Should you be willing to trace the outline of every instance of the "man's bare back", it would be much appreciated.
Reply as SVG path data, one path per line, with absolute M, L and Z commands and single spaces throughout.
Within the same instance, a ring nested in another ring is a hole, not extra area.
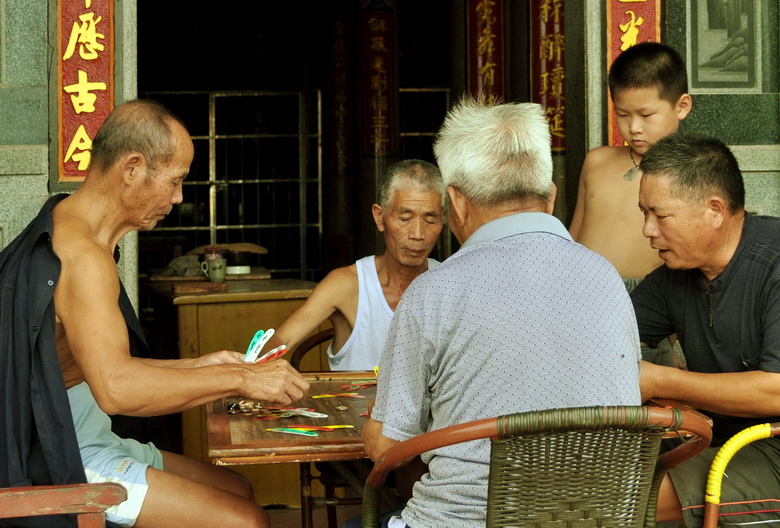
M 65 383 L 66 390 L 84 381 L 85 378 L 74 357 L 67 340 L 63 325 L 57 317 L 55 329 L 57 351 L 62 372 Z
M 570 231 L 575 240 L 609 260 L 624 278 L 642 278 L 663 263 L 642 234 L 643 216 L 638 207 L 639 176 L 628 182 L 623 176 L 635 166 L 629 155 L 629 147 L 607 147 L 594 148 L 586 157 L 581 174 L 577 203 Z M 638 164 L 642 157 L 634 153 L 634 161 Z

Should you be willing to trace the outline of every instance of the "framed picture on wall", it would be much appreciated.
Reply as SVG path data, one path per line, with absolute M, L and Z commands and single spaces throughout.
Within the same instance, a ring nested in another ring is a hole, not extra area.
M 690 0 L 690 28 L 689 35 L 690 41 L 688 62 L 691 75 L 691 93 L 720 91 L 733 92 L 754 91 L 761 88 L 757 85 L 760 78 L 760 51 L 756 12 L 758 8 L 756 0 Z

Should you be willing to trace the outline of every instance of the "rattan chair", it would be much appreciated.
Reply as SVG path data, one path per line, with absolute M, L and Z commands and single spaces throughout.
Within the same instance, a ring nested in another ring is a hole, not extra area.
M 707 480 L 705 494 L 705 512 L 703 524 L 703 528 L 717 528 L 720 502 L 722 480 L 727 465 L 738 450 L 750 443 L 773 436 L 780 435 L 780 422 L 755 425 L 745 429 L 731 437 L 718 451 L 711 464 Z
M 105 510 L 126 500 L 127 493 L 124 487 L 116 483 L 100 483 L 98 484 L 79 484 L 48 486 L 38 486 L 7 488 L 0 489 L 0 519 L 70 514 L 75 514 L 79 528 L 105 528 Z
M 329 328 L 309 336 L 294 349 L 289 361 L 292 366 L 297 370 L 300 370 L 300 364 L 304 356 L 316 347 L 331 340 L 334 335 L 334 328 Z
M 488 527 L 616 527 L 629 528 L 655 525 L 656 505 L 660 484 L 667 469 L 705 449 L 711 440 L 710 424 L 702 414 L 671 407 L 637 406 L 633 407 L 588 407 L 527 412 L 486 419 L 433 431 L 399 443 L 389 449 L 378 459 L 365 487 L 363 505 L 363 528 L 377 527 L 380 508 L 379 491 L 388 472 L 418 454 L 452 444 L 487 438 L 492 440 L 486 518 Z M 679 435 L 685 439 L 679 446 L 659 457 L 661 438 L 668 434 Z

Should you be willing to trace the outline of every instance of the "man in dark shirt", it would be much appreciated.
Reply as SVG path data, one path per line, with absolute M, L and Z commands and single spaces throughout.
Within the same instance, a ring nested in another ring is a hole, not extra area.
M 780 232 L 780 218 L 752 216 L 744 210 L 745 191 L 738 164 L 729 149 L 717 139 L 677 133 L 660 140 L 642 160 L 639 206 L 645 217 L 643 233 L 665 264 L 648 275 L 631 294 L 642 342 L 652 347 L 667 336 L 677 333 L 686 357 L 687 371 L 643 362 L 640 377 L 643 400 L 654 397 L 682 400 L 714 418 L 714 447 L 747 426 L 780 420 Z M 730 463 L 720 509 L 733 523 L 759 523 L 780 516 L 780 439 L 772 438 L 745 446 Z M 664 481 L 659 499 L 659 520 L 684 520 L 689 527 L 701 525 L 706 474 L 717 447 L 713 448 L 672 470 Z

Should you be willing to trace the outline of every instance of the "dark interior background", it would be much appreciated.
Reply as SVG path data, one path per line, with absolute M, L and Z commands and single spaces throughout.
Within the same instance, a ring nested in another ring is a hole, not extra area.
M 369 214 L 374 192 L 370 161 L 355 159 L 347 174 L 334 174 L 329 143 L 332 139 L 326 117 L 329 111 L 329 78 L 333 48 L 331 33 L 332 17 L 343 15 L 356 24 L 363 8 L 392 8 L 396 25 L 397 87 L 451 88 L 453 84 L 451 54 L 457 38 L 452 38 L 453 13 L 462 15 L 462 3 L 445 0 L 348 1 L 308 0 L 281 2 L 254 0 L 226 2 L 216 8 L 181 0 L 138 0 L 138 95 L 158 98 L 156 91 L 232 91 L 319 90 L 322 95 L 323 114 L 322 237 L 320 246 L 307 247 L 310 261 L 315 261 L 306 278 L 317 281 L 329 270 L 381 249 Z M 447 108 L 439 103 L 426 108 L 400 108 L 398 129 L 438 128 Z M 423 138 L 415 144 L 406 143 L 387 163 L 407 157 L 417 157 L 434 162 L 430 139 Z M 141 244 L 140 274 L 163 266 L 170 254 L 155 255 L 159 244 Z M 194 136 L 206 128 L 202 110 L 177 104 L 174 110 L 184 119 Z M 282 236 L 277 239 L 261 241 L 274 256 L 293 255 L 300 250 L 294 244 L 287 246 L 288 237 Z M 247 129 L 254 127 L 262 131 L 263 121 L 270 117 L 267 108 L 262 118 L 250 113 L 233 112 L 234 117 L 248 120 Z M 351 34 L 347 40 L 353 66 L 361 63 L 360 35 Z M 285 209 L 294 210 L 298 205 L 287 201 L 277 189 L 260 194 Z M 190 180 L 204 177 L 203 168 L 207 163 L 197 149 Z M 356 116 L 360 116 L 362 99 L 356 94 L 350 107 Z M 183 245 L 198 246 L 206 242 L 188 235 Z M 291 262 L 275 260 L 270 268 L 290 268 Z M 242 158 L 249 164 L 263 153 L 244 153 Z M 202 210 L 205 198 L 202 187 L 194 200 Z M 175 211 L 162 227 L 177 221 Z M 361 137 L 353 137 L 353 143 L 359 144 Z
M 451 88 L 462 81 L 463 74 L 453 80 L 452 50 L 464 37 L 453 38 L 453 25 L 462 22 L 464 8 L 460 1 L 438 0 L 399 0 L 392 2 L 305 0 L 280 2 L 268 0 L 237 0 L 205 4 L 182 0 L 138 0 L 138 97 L 152 97 L 168 102 L 155 93 L 177 91 L 280 91 L 321 90 L 324 116 L 329 112 L 329 92 L 333 43 L 331 35 L 332 17 L 339 14 L 356 24 L 364 7 L 392 7 L 396 26 L 397 87 Z M 374 183 L 363 174 L 372 170 L 372 160 L 354 159 L 346 174 L 335 174 L 328 146 L 333 137 L 323 117 L 322 232 L 321 240 L 310 248 L 314 271 L 305 278 L 318 280 L 333 267 L 345 265 L 374 250 L 378 240 L 370 213 L 374 189 L 362 189 Z M 141 317 L 154 355 L 163 358 L 177 353 L 175 315 L 167 303 L 162 303 L 143 288 L 143 277 L 163 267 L 176 254 L 206 242 L 187 231 L 178 236 L 153 232 L 140 234 L 139 260 Z M 243 122 L 242 129 L 261 132 L 266 128 L 286 128 L 280 117 L 285 109 L 283 104 L 253 112 L 224 110 Z M 421 99 L 423 108 L 408 108 L 399 112 L 399 130 L 426 127 L 437 130 L 447 107 L 425 108 L 425 99 Z M 133 436 L 154 440 L 159 446 L 176 451 L 180 442 L 176 416 L 144 422 L 148 431 Z M 270 222 L 263 210 L 273 206 L 295 212 L 294 191 L 284 192 L 284 184 L 261 192 L 256 203 L 247 202 L 246 209 L 257 208 L 258 222 Z M 184 120 L 193 136 L 206 133 L 207 123 L 197 96 L 177 98 L 172 109 Z M 284 255 L 294 260 L 298 248 L 288 236 L 257 241 L 227 231 L 220 236 L 232 236 L 231 241 L 253 241 L 269 247 L 269 254 Z M 432 140 L 423 138 L 418 142 L 407 143 L 406 152 L 399 152 L 388 163 L 404 157 L 418 157 L 433 162 Z M 208 161 L 196 145 L 196 156 L 188 181 L 205 180 Z M 185 201 L 195 202 L 201 216 L 207 198 L 206 187 L 191 187 L 185 191 Z M 182 208 L 176 208 L 160 226 L 181 225 L 196 221 Z M 350 34 L 347 40 L 353 65 L 360 65 L 360 35 Z M 251 167 L 266 153 L 246 150 L 237 160 Z M 356 95 L 349 107 L 359 116 L 361 98 Z M 283 162 L 271 172 L 290 172 Z M 280 257 L 272 262 L 281 267 L 289 265 Z M 288 126 L 294 130 L 298 124 L 293 120 Z M 235 198 L 225 194 L 226 202 Z

